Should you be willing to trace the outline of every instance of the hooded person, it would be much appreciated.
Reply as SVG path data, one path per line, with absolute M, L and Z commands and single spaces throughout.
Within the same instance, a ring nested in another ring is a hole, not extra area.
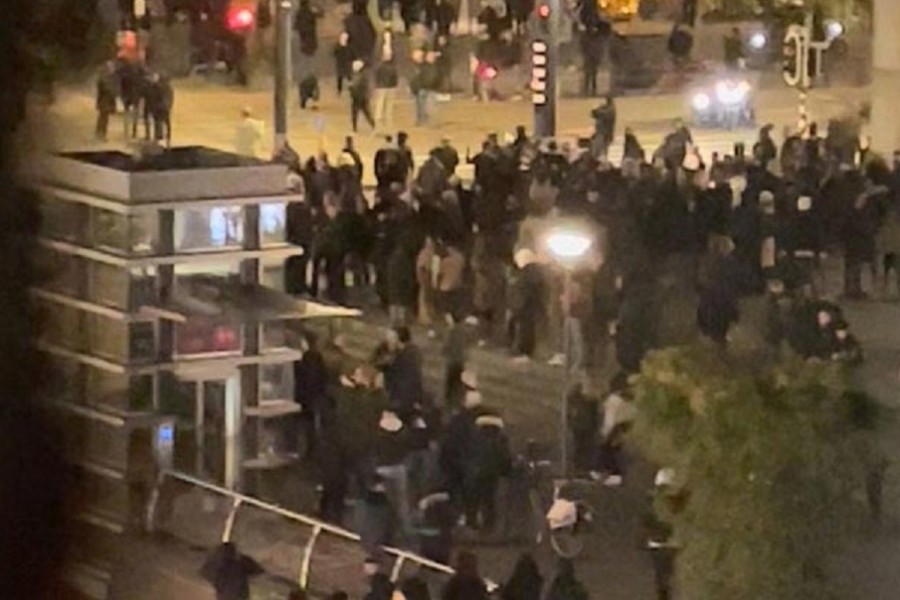
M 455 507 L 461 508 L 463 497 L 463 490 L 465 470 L 465 460 L 467 449 L 474 432 L 476 419 L 480 416 L 490 412 L 483 406 L 481 392 L 477 389 L 468 389 L 464 395 L 463 404 L 463 409 L 453 416 L 447 425 L 440 440 L 440 466 L 446 478 L 447 490 Z M 470 383 L 478 383 L 470 379 Z
M 536 562 L 530 553 L 525 553 L 520 556 L 510 578 L 503 587 L 500 593 L 501 600 L 540 600 L 543 588 L 543 579 Z
M 500 479 L 509 475 L 511 470 L 512 458 L 503 419 L 495 414 L 485 413 L 475 417 L 474 426 L 464 452 L 463 473 L 464 478 L 463 485 L 466 523 L 470 528 L 492 531 L 496 523 L 496 497 Z

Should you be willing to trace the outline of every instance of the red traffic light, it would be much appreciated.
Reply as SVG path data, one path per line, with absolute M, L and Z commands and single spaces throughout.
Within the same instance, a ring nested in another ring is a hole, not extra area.
M 228 28 L 232 30 L 245 30 L 250 28 L 254 25 L 255 17 L 254 13 L 250 8 L 242 7 L 239 8 L 235 7 L 228 12 L 227 19 Z
M 549 18 L 551 13 L 551 9 L 549 4 L 540 4 L 537 8 L 537 13 L 540 18 L 545 19 Z

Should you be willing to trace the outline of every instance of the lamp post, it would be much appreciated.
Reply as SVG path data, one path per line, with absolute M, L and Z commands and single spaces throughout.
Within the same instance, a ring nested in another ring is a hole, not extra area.
M 291 34 L 292 0 L 276 0 L 276 43 L 275 66 L 274 107 L 274 148 L 275 152 L 283 150 L 287 143 L 288 117 L 288 99 L 291 77 Z
M 564 270 L 564 294 L 570 294 L 572 272 L 586 256 L 594 244 L 593 236 L 573 228 L 561 227 L 550 232 L 546 238 L 546 247 L 552 257 Z M 568 476 L 568 401 L 571 384 L 571 373 L 572 369 L 568 344 L 564 343 L 563 351 L 565 356 L 564 373 L 564 387 L 562 395 L 560 413 L 560 475 L 564 478 Z M 566 325 L 564 320 L 563 325 L 564 333 Z

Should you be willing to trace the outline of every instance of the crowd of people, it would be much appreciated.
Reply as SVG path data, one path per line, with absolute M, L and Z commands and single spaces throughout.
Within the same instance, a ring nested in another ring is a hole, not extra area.
M 303 162 L 290 150 L 276 158 L 292 166 L 291 183 L 305 200 L 288 207 L 288 237 L 308 252 L 287 262 L 284 282 L 287 290 L 344 304 L 368 291 L 393 324 L 386 338 L 365 364 L 348 370 L 340 339 L 322 340 L 307 332 L 304 358 L 295 367 L 296 398 L 304 407 L 305 430 L 322 467 L 322 516 L 345 523 L 344 500 L 355 484 L 357 498 L 352 522 L 373 558 L 383 544 L 400 544 L 439 562 L 449 562 L 458 526 L 484 534 L 497 530 L 497 493 L 503 481 L 515 482 L 518 467 L 501 413 L 484 401 L 468 349 L 475 344 L 507 349 L 514 364 L 544 357 L 577 375 L 569 397 L 574 410 L 575 469 L 612 487 L 622 484 L 624 473 L 618 456 L 633 415 L 627 382 L 651 349 L 701 338 L 730 353 L 734 326 L 743 320 L 759 341 L 758 355 L 772 361 L 790 352 L 810 360 L 835 361 L 853 368 L 865 358 L 839 306 L 823 287 L 828 256 L 842 256 L 845 299 L 864 300 L 874 293 L 888 297 L 897 283 L 897 256 L 900 251 L 900 170 L 868 152 L 846 121 L 834 121 L 823 138 L 814 123 L 805 132 L 787 133 L 779 149 L 766 125 L 749 151 L 738 145 L 733 156 L 702 157 L 687 126 L 678 121 L 657 150 L 647 153 L 631 130 L 626 130 L 623 163 L 612 166 L 605 155 L 615 136 L 615 103 L 609 99 L 593 114 L 598 123 L 595 139 L 571 145 L 529 138 L 522 127 L 512 136 L 488 135 L 478 155 L 463 156 L 445 139 L 417 166 L 408 135 L 389 136 L 374 157 L 375 190 L 362 186 L 363 162 L 349 137 L 335 165 L 323 152 Z M 563 269 L 547 250 L 544 238 L 562 222 L 591 235 L 595 243 L 579 264 Z M 427 389 L 421 351 L 411 336 L 415 324 L 440 340 L 446 369 L 443 390 Z M 465 183 L 457 174 L 463 161 L 474 165 L 474 180 Z M 513 498 L 504 506 L 507 520 L 519 510 Z M 660 587 L 660 598 L 667 597 L 669 574 Z M 657 557 L 670 550 L 656 540 Z M 609 396 L 601 403 L 593 396 L 604 389 Z

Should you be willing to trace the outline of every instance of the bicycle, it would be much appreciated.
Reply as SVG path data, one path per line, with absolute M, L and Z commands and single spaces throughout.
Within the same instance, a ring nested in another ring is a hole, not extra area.
M 525 455 L 520 455 L 518 463 L 524 470 L 526 480 L 533 532 L 532 540 L 538 546 L 547 538 L 553 551 L 560 557 L 570 559 L 579 555 L 585 546 L 581 537 L 584 527 L 593 522 L 593 512 L 590 506 L 573 492 L 576 485 L 597 485 L 593 480 L 575 480 L 555 478 L 549 480 L 551 492 L 548 499 L 545 488 L 547 481 L 546 470 L 553 465 L 550 461 L 537 458 L 533 447 L 530 443 Z

